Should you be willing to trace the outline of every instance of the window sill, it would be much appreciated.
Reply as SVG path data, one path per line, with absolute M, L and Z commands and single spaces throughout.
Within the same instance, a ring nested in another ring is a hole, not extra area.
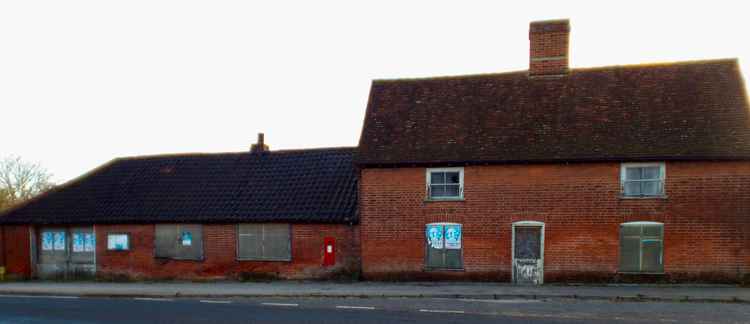
M 466 270 L 463 268 L 433 268 L 425 267 L 424 266 L 423 271 L 430 272 L 463 272 Z
M 664 272 L 633 272 L 621 271 L 616 272 L 619 274 L 634 275 L 663 275 L 666 273 Z
M 462 202 L 466 200 L 462 197 L 457 197 L 459 198 L 426 198 L 425 197 L 424 202 Z
M 620 194 L 619 199 L 624 200 L 643 200 L 654 199 L 667 200 L 669 196 L 665 195 L 647 196 L 629 196 L 621 195 Z
M 164 260 L 183 261 L 204 262 L 205 261 L 204 258 L 194 259 L 196 258 L 187 258 L 167 257 L 154 257 L 155 259 L 160 260 Z
M 243 262 L 290 262 L 293 260 L 289 259 L 262 259 L 242 258 L 237 258 L 236 261 Z

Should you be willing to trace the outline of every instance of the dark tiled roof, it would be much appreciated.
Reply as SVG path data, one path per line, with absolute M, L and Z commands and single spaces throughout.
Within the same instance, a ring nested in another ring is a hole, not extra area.
M 736 60 L 715 60 L 664 64 L 575 69 L 567 76 L 555 78 L 529 78 L 526 71 L 498 74 L 435 78 L 375 81 L 372 86 L 356 162 L 361 165 L 495 163 L 620 160 L 750 159 L 750 127 L 745 89 Z
M 1 223 L 69 224 L 114 223 L 202 222 L 270 222 L 357 223 L 356 207 L 357 201 L 357 173 L 352 162 L 355 148 L 333 148 L 286 151 L 172 155 L 116 159 L 84 176 L 6 213 L 0 216 Z

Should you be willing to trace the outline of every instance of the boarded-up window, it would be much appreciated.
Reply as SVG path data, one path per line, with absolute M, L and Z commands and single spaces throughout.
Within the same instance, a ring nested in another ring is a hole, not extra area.
M 291 251 L 290 228 L 289 224 L 238 224 L 238 259 L 243 260 L 260 260 L 287 261 L 291 260 Z
M 621 224 L 620 231 L 620 272 L 626 272 L 660 273 L 663 272 L 663 224 L 652 222 L 635 222 Z
M 203 254 L 202 225 L 196 224 L 156 224 L 155 251 L 155 256 L 159 258 L 168 258 L 184 260 L 203 260 Z
M 426 268 L 431 269 L 463 269 L 462 254 L 462 229 L 461 224 L 445 223 L 426 224 Z

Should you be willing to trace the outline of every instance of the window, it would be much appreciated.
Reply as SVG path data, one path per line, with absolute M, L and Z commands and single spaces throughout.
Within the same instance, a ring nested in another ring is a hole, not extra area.
M 59 231 L 44 231 L 41 236 L 42 244 L 42 251 L 66 251 L 66 233 L 63 229 Z
M 440 168 L 438 169 L 427 169 L 426 175 L 427 181 L 427 195 L 428 199 L 440 200 L 441 199 L 463 199 L 463 168 Z
M 426 225 L 426 267 L 429 269 L 463 269 L 462 254 L 462 229 L 461 224 L 449 223 L 433 223 Z
M 203 260 L 202 231 L 202 225 L 196 224 L 156 224 L 155 251 L 156 258 L 168 258 L 182 260 Z
M 623 196 L 630 197 L 656 197 L 664 195 L 665 163 L 626 163 L 621 165 L 621 183 Z
M 95 248 L 95 240 L 93 232 L 85 232 L 73 231 L 72 236 L 72 251 L 78 253 L 83 253 L 94 252 Z
M 663 272 L 663 224 L 654 222 L 633 222 L 620 225 L 620 272 L 628 272 L 659 273 Z
M 109 233 L 107 237 L 107 249 L 114 251 L 126 251 L 130 249 L 129 244 L 129 234 L 121 233 Z
M 289 224 L 238 224 L 238 260 L 258 260 L 287 261 L 291 261 L 291 251 L 290 228 Z

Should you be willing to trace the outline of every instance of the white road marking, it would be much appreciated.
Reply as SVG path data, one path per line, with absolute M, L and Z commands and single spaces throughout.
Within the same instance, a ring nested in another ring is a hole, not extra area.
M 173 301 L 173 299 L 165 298 L 134 298 L 134 300 L 145 301 Z
M 344 306 L 336 306 L 337 309 L 355 309 L 370 310 L 374 310 L 375 308 L 376 307 L 366 306 L 348 306 L 342 305 Z
M 218 300 L 201 300 L 198 302 L 204 303 L 221 304 L 228 304 L 232 303 L 232 301 Z
M 0 297 L 13 298 L 39 298 L 60 299 L 80 299 L 80 297 L 78 296 L 54 296 L 34 295 L 0 295 Z
M 291 307 L 295 307 L 299 306 L 298 304 L 290 303 L 261 303 L 262 305 L 271 306 L 278 306 Z
M 436 313 L 449 313 L 460 314 L 464 314 L 465 312 L 461 310 L 437 310 L 423 309 L 418 310 L 421 312 Z
M 495 303 L 534 303 L 541 302 L 541 300 L 521 299 L 460 299 L 460 301 L 467 302 L 474 302 Z

